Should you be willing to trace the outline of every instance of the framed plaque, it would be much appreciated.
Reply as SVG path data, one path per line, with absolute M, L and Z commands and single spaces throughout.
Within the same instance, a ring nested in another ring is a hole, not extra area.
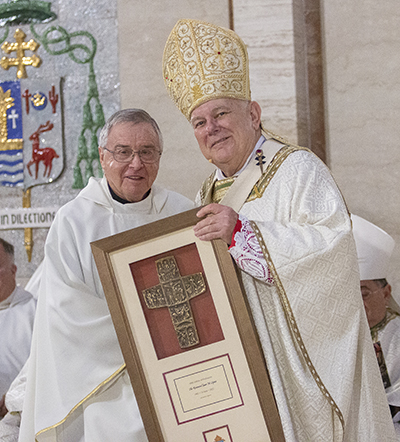
M 195 442 L 283 442 L 284 438 L 263 355 L 250 313 L 226 245 L 221 241 L 200 241 L 194 236 L 193 227 L 198 220 L 195 209 L 94 242 L 91 246 L 119 341 L 149 441 L 164 442 L 190 441 Z

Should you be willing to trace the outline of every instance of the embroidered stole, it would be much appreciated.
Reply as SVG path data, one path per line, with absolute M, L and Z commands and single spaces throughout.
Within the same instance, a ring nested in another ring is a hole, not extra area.
M 230 207 L 238 213 L 246 201 L 250 201 L 260 197 L 282 163 L 291 152 L 301 149 L 306 151 L 307 149 L 285 144 L 280 139 L 270 138 L 263 143 L 262 148 L 264 153 L 266 168 L 262 175 L 261 170 L 255 159 L 254 154 L 245 170 L 237 177 L 228 177 L 226 179 L 215 181 L 215 171 L 204 184 L 201 194 L 201 201 L 203 205 L 209 204 L 213 202 L 222 204 Z
M 290 153 L 299 150 L 311 151 L 309 149 L 285 143 L 283 139 L 267 132 L 267 136 L 272 135 L 272 137 L 266 140 L 262 146 L 265 154 L 267 167 L 261 177 L 259 167 L 252 158 L 245 170 L 237 178 L 231 177 L 223 180 L 215 181 L 215 172 L 206 180 L 201 190 L 201 201 L 203 205 L 213 202 L 231 206 L 237 213 L 246 201 L 251 201 L 262 196 L 266 188 L 283 162 Z M 344 428 L 344 418 L 341 411 L 325 386 L 317 372 L 304 345 L 297 323 L 285 290 L 270 256 L 261 233 L 255 223 L 251 221 L 251 225 L 255 233 L 275 282 L 289 326 L 293 333 L 308 367 L 320 391 L 330 404 L 333 411 L 339 419 L 342 429 Z M 249 169 L 248 173 L 244 173 Z

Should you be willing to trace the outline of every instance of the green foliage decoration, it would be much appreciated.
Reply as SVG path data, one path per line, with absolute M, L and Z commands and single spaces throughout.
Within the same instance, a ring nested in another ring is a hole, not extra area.
M 97 176 L 102 177 L 102 171 L 98 153 L 97 132 L 105 125 L 105 119 L 102 105 L 99 99 L 99 95 L 93 63 L 97 48 L 97 43 L 95 39 L 89 32 L 81 31 L 69 33 L 66 29 L 60 26 L 49 26 L 41 35 L 36 31 L 34 25 L 31 23 L 31 31 L 36 39 L 50 55 L 59 55 L 66 54 L 77 64 L 89 64 L 88 88 L 87 97 L 83 107 L 83 116 L 82 127 L 78 141 L 78 152 L 73 174 L 74 174 L 73 188 L 80 189 L 86 185 L 90 177 L 96 175 L 94 171 L 97 171 Z M 84 169 L 84 178 L 82 175 L 82 166 Z M 82 43 L 83 38 L 88 44 Z M 75 42 L 78 37 L 79 42 Z
M 0 36 L 0 45 L 7 39 L 9 32 L 9 26 L 8 24 L 1 28 L 2 32 L 3 30 L 3 34 L 4 35 Z
M 40 0 L 10 0 L 1 4 L 0 5 L 0 26 L 7 25 L 20 25 L 30 23 L 45 23 L 53 20 L 57 18 L 56 14 L 51 11 L 51 3 Z

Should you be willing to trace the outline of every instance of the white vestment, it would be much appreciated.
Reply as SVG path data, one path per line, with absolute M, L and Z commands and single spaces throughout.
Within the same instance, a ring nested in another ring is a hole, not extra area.
M 400 316 L 394 313 L 390 313 L 386 315 L 389 320 L 384 321 L 383 327 L 379 324 L 371 329 L 371 333 L 373 334 L 373 342 L 380 342 L 380 343 L 390 381 L 390 385 L 385 390 L 388 403 L 393 406 L 400 407 Z M 400 412 L 393 419 L 397 435 L 400 441 Z M 373 329 L 377 329 L 375 334 Z
M 25 363 L 29 355 L 36 306 L 36 302 L 31 293 L 18 286 L 7 299 L 0 303 L 0 398 L 6 393 L 10 385 L 17 375 Z
M 245 272 L 241 272 L 243 283 L 263 349 L 285 436 L 286 442 L 327 442 L 334 441 L 359 442 L 395 441 L 392 423 L 373 349 L 360 292 L 357 258 L 348 211 L 341 195 L 328 169 L 316 156 L 307 150 L 286 146 L 276 155 L 272 164 L 264 166 L 264 174 L 253 188 L 239 213 L 250 219 L 275 283 L 268 284 Z M 224 183 L 215 184 L 215 174 L 204 183 L 197 200 L 203 204 L 213 201 L 219 202 L 224 192 Z M 253 167 L 253 158 L 247 167 Z
M 87 187 L 73 200 L 59 210 L 51 227 L 47 238 L 31 354 L 29 362 L 26 392 L 21 424 L 20 442 L 40 441 L 93 442 L 103 441 L 136 442 L 147 441 L 143 426 L 109 312 L 90 246 L 90 242 L 193 208 L 193 203 L 179 194 L 154 186 L 146 199 L 136 203 L 122 204 L 112 199 L 105 178 L 98 180 L 91 178 Z
M 21 370 L 11 384 L 5 396 L 5 404 L 8 412 L 0 422 L 0 441 L 5 442 L 14 442 L 18 441 L 20 423 L 20 419 L 25 392 L 26 380 L 26 369 L 28 362 L 27 360 Z M 37 292 L 41 273 L 42 264 L 40 264 L 30 279 L 24 289 L 29 292 L 35 300 L 35 310 L 36 308 L 36 301 L 38 296 Z M 33 323 L 33 319 L 32 322 L 31 332 L 32 334 Z M 30 351 L 30 344 L 28 348 L 28 354 Z

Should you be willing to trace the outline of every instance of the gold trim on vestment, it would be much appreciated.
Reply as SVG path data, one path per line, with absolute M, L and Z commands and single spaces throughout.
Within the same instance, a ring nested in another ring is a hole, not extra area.
M 298 150 L 306 150 L 310 152 L 312 152 L 310 149 L 299 146 L 295 144 L 291 143 L 286 139 L 264 128 L 263 123 L 261 123 L 262 132 L 265 138 L 272 138 L 280 142 L 289 146 L 298 148 Z M 350 217 L 350 211 L 348 207 L 347 203 L 334 176 L 331 173 L 331 176 L 337 187 L 341 196 L 345 206 Z M 315 153 L 314 155 L 325 165 L 325 164 Z
M 274 279 L 274 284 L 278 291 L 284 312 L 290 329 L 294 337 L 300 351 L 317 385 L 321 392 L 328 401 L 334 413 L 336 413 L 341 423 L 344 431 L 344 418 L 339 408 L 322 381 L 313 364 L 303 341 L 293 312 L 285 290 L 273 263 L 268 250 L 265 244 L 264 239 L 257 225 L 254 221 L 250 221 L 263 253 L 265 259 Z M 291 153 L 300 150 L 310 150 L 299 146 L 289 145 L 285 145 L 276 155 L 268 166 L 266 171 L 262 177 L 254 187 L 258 189 L 261 196 L 284 161 Z M 248 202 L 257 197 L 252 198 L 253 192 L 248 199 Z M 286 141 L 278 137 L 278 141 L 284 142 Z M 276 138 L 275 134 L 269 133 L 272 137 Z
M 98 386 L 76 405 L 72 408 L 70 412 L 66 416 L 66 417 L 59 422 L 51 426 L 39 431 L 35 436 L 35 441 L 38 442 L 37 437 L 47 431 L 54 429 L 59 426 L 66 422 L 66 421 L 82 404 L 88 400 L 95 394 L 103 387 L 117 376 L 126 368 L 126 364 L 124 364 L 108 378 L 100 384 Z
M 254 221 L 250 221 L 252 227 L 257 238 L 268 266 L 273 276 L 275 285 L 277 289 L 288 325 L 311 374 L 318 387 L 331 406 L 332 412 L 338 416 L 344 432 L 344 418 L 341 411 L 325 386 L 317 372 L 305 346 L 298 327 L 286 293 L 269 253 L 261 233 L 257 225 Z M 294 145 L 288 144 L 286 140 L 268 131 L 263 130 L 269 137 L 281 142 L 286 143 L 276 154 L 261 177 L 254 186 L 249 196 L 247 197 L 246 202 L 254 200 L 261 197 L 274 176 L 286 158 L 292 153 L 299 150 L 311 151 L 309 149 Z M 218 182 L 215 182 L 215 171 L 203 184 L 200 194 L 203 205 L 207 196 L 211 195 L 213 202 L 219 202 L 222 198 L 221 193 L 225 194 L 236 178 L 229 178 L 222 180 L 222 184 L 219 188 Z
M 258 181 L 256 182 L 246 200 L 247 203 L 258 198 L 261 198 L 266 188 L 283 162 L 290 153 L 300 150 L 304 150 L 309 151 L 309 149 L 291 145 L 283 145 L 283 147 L 278 151 L 269 165 Z M 202 204 L 209 202 L 219 203 L 235 180 L 237 177 L 231 177 L 221 180 L 215 181 L 215 170 L 203 184 L 200 190 L 200 196 Z M 210 201 L 207 200 L 209 196 Z
M 333 410 L 338 416 L 344 430 L 344 419 L 342 413 L 318 374 L 311 360 L 302 338 L 293 312 L 285 290 L 274 265 L 264 241 L 263 237 L 257 225 L 254 221 L 249 221 L 257 238 L 268 266 L 268 267 L 272 274 L 274 280 L 274 284 L 278 291 L 287 322 L 297 344 L 311 374 L 320 390 L 330 404 Z
M 215 203 L 220 203 L 222 199 L 225 195 L 235 180 L 236 179 L 232 177 L 216 181 L 213 183 L 212 196 L 212 201 Z
M 400 314 L 397 312 L 388 307 L 387 306 L 385 316 L 383 320 L 374 326 L 370 328 L 370 331 L 373 342 L 376 343 L 378 340 L 378 334 L 380 330 L 384 329 L 389 322 L 394 319 L 398 316 L 400 316 Z
M 200 196 L 201 204 L 206 204 L 213 201 L 210 197 L 208 202 L 208 193 L 212 191 L 211 187 L 212 187 L 215 180 L 216 170 L 214 170 L 210 176 L 204 181 L 200 189 Z
M 277 170 L 290 153 L 300 150 L 304 150 L 313 153 L 310 149 L 290 143 L 285 139 L 262 127 L 262 133 L 266 139 L 273 139 L 284 144 L 284 145 L 276 154 L 259 180 L 254 186 L 249 196 L 245 201 L 248 202 L 256 199 L 262 197 L 265 190 Z M 201 203 L 204 205 L 213 202 L 220 202 L 227 190 L 227 188 L 223 193 L 221 190 L 221 197 L 219 192 L 214 191 L 214 187 L 216 183 L 215 179 L 216 171 L 213 171 L 209 177 L 203 182 L 200 192 Z M 345 199 L 333 175 L 331 175 L 339 191 L 348 214 L 351 215 Z M 232 180 L 230 184 L 233 184 L 235 177 L 231 177 L 219 181 L 229 182 L 225 180 Z M 214 192 L 216 200 L 214 201 L 213 196 Z
M 247 202 L 252 201 L 258 198 L 261 198 L 265 190 L 279 168 L 287 157 L 292 153 L 299 150 L 308 150 L 308 149 L 290 145 L 284 145 L 276 154 L 267 168 L 265 172 L 253 187 L 251 192 L 246 201 Z

